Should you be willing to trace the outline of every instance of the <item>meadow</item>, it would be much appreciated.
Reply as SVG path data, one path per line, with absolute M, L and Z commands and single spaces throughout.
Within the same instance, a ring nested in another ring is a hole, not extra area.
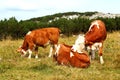
M 103 57 L 105 62 L 102 66 L 99 62 L 99 58 L 97 54 L 96 55 L 96 59 L 91 61 L 91 65 L 87 68 L 84 69 L 80 68 L 76 68 L 65 66 L 57 65 L 56 62 L 53 61 L 53 58 L 49 58 L 48 56 L 49 52 L 49 45 L 48 47 L 44 49 L 40 47 L 39 48 L 39 58 L 37 59 L 34 58 L 34 54 L 33 52 L 32 57 L 33 58 L 29 59 L 26 57 L 22 57 L 19 55 L 21 54 L 16 52 L 16 49 L 21 45 L 23 41 L 22 39 L 16 40 L 11 40 L 9 39 L 0 41 L 0 80 L 120 80 L 120 32 L 116 31 L 118 32 L 108 33 L 106 41 L 104 42 Z M 65 43 L 69 45 L 73 45 L 75 40 L 77 36 L 73 37 L 72 36 L 70 37 L 60 37 L 59 42 L 60 43 L 64 42 Z

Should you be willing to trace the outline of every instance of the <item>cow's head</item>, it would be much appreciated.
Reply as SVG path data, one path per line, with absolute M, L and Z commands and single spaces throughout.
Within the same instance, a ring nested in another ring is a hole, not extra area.
M 82 52 L 85 47 L 85 43 L 84 45 L 85 41 L 85 39 L 84 35 L 79 35 L 75 42 L 75 43 L 71 49 L 75 52 L 82 53 L 84 52 Z
M 25 56 L 27 52 L 23 49 L 22 49 L 21 45 L 16 51 L 19 53 L 21 53 L 21 56 Z

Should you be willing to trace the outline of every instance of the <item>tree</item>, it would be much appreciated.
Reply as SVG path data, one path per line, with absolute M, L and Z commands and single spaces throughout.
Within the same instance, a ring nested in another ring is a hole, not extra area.
M 10 36 L 14 38 L 18 38 L 17 37 L 19 33 L 18 32 L 20 28 L 19 27 L 18 22 L 15 17 L 13 17 L 9 18 L 9 20 L 7 22 L 7 29 L 8 33 L 7 36 Z
M 116 17 L 115 19 L 116 25 L 116 30 L 120 30 L 120 17 Z
M 8 27 L 7 23 L 7 19 L 3 19 L 5 20 L 1 20 L 0 23 L 0 39 L 3 39 L 1 38 L 5 39 L 8 33 L 7 32 L 8 29 L 6 28 Z

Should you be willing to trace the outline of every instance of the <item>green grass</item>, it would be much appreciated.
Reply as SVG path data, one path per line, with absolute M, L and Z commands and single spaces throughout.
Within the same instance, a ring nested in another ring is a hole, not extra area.
M 28 59 L 27 57 L 21 57 L 19 53 L 16 52 L 16 49 L 22 44 L 23 40 L 6 40 L 0 41 L 0 80 L 120 80 L 120 32 L 115 32 L 111 33 L 108 33 L 108 35 L 106 40 L 104 43 L 104 52 L 103 57 L 105 61 L 105 64 L 101 65 L 99 62 L 99 58 L 97 54 L 96 57 L 96 59 L 92 61 L 90 67 L 86 68 L 87 69 L 69 67 L 65 66 L 61 66 L 56 64 L 56 62 L 54 62 L 52 58 L 48 58 L 49 49 L 49 45 L 47 48 L 43 49 L 44 48 L 39 48 L 39 59 L 35 59 L 34 56 L 34 54 L 32 54 L 32 59 Z M 72 45 L 74 42 L 76 38 L 77 37 L 66 37 L 64 38 L 60 38 L 59 43 L 63 42 L 67 44 Z

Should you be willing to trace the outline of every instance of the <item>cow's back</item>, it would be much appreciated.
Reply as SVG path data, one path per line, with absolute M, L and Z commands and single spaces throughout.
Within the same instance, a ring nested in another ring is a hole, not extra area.
M 44 28 L 43 30 L 47 31 L 49 37 L 47 38 L 51 39 L 49 40 L 56 44 L 58 43 L 59 35 L 60 37 L 60 32 L 61 32 L 59 28 L 51 27 L 49 28 Z
M 45 31 L 41 29 L 37 29 L 30 32 L 30 33 L 25 36 L 30 36 L 31 40 L 28 41 L 32 41 L 28 43 L 32 43 L 31 42 L 33 43 L 39 46 L 44 46 L 44 44 L 45 44 L 49 41 L 48 37 L 48 33 Z
M 58 28 L 44 28 L 40 29 L 37 29 L 32 31 L 28 34 L 27 35 L 31 36 L 33 42 L 36 44 L 41 46 L 49 42 L 54 43 L 52 44 L 57 44 L 58 42 L 60 31 Z
M 104 22 L 103 22 L 100 20 L 96 20 L 92 22 L 90 27 L 88 31 L 85 35 L 85 38 L 87 42 L 91 42 L 95 43 L 96 42 L 100 42 L 105 40 L 107 35 L 106 28 Z M 97 26 L 97 24 L 98 24 L 98 25 Z

